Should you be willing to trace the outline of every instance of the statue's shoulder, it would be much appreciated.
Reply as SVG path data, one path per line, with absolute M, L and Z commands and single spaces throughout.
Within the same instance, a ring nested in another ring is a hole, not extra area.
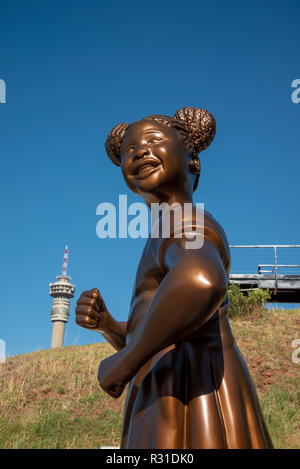
M 228 240 L 225 231 L 221 225 L 214 217 L 211 213 L 201 207 L 203 205 L 201 204 L 194 206 L 193 205 L 191 214 L 184 215 L 184 230 L 187 234 L 190 228 L 191 231 L 199 231 L 203 234 L 204 238 L 204 243 L 208 241 L 214 244 L 218 249 L 220 253 L 223 263 L 225 269 L 227 273 L 229 273 L 231 261 L 230 256 L 230 250 Z
M 211 213 L 201 207 L 196 205 L 191 207 L 186 211 L 179 211 L 176 216 L 172 216 L 170 219 L 170 227 L 169 236 L 165 237 L 152 238 L 149 246 L 155 259 L 157 265 L 163 266 L 164 254 L 170 240 L 176 238 L 183 236 L 190 232 L 199 232 L 203 234 L 204 238 L 204 243 L 207 241 L 213 243 L 219 250 L 226 272 L 229 273 L 230 265 L 230 253 L 229 244 L 224 230 L 220 223 L 215 219 Z
M 225 244 L 228 243 L 226 234 L 223 228 L 220 223 L 216 220 L 212 214 L 206 210 L 204 210 L 204 229 L 205 227 L 207 231 L 215 232 L 218 236 L 222 238 Z
M 231 261 L 230 254 L 230 249 L 227 237 L 225 232 L 223 228 L 219 222 L 215 219 L 211 213 L 205 210 L 204 217 L 204 237 L 214 243 L 218 248 L 220 252 L 226 272 L 229 273 Z

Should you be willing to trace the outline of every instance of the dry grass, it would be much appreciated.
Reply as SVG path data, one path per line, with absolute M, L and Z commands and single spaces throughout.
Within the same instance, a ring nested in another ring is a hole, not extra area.
M 0 448 L 98 448 L 102 446 L 119 446 L 125 394 L 118 400 L 111 399 L 99 387 L 97 380 L 97 369 L 101 360 L 114 352 L 108 344 L 101 343 L 96 345 L 66 347 L 61 349 L 40 351 L 7 359 L 6 364 L 0 364 Z M 239 347 L 245 358 L 259 395 L 263 410 L 275 447 L 280 448 L 300 448 L 299 434 L 300 426 L 299 410 L 300 382 L 299 376 L 300 364 L 293 364 L 291 357 L 293 350 L 291 344 L 294 338 L 300 338 L 300 310 L 278 311 L 273 310 L 256 319 L 235 319 L 230 322 Z
M 0 367 L 0 447 L 18 448 L 23 447 L 35 447 L 78 448 L 91 447 L 96 448 L 107 445 L 113 445 L 118 446 L 124 401 L 124 397 L 117 401 L 109 398 L 99 387 L 97 379 L 97 370 L 101 360 L 113 353 L 113 349 L 107 344 L 93 345 L 40 351 L 7 359 L 6 364 Z

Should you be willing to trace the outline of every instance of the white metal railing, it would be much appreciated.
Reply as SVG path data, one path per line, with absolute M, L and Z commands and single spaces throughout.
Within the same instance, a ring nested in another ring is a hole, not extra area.
M 230 245 L 230 248 L 273 248 L 274 250 L 274 264 L 259 264 L 258 267 L 258 274 L 260 275 L 263 273 L 270 273 L 275 276 L 275 288 L 277 288 L 278 274 L 278 268 L 284 267 L 287 268 L 296 268 L 296 267 L 300 268 L 300 265 L 290 264 L 278 264 L 277 261 L 277 249 L 280 248 L 300 248 L 300 245 Z M 270 271 L 265 271 L 261 269 L 263 267 L 270 267 L 273 269 Z

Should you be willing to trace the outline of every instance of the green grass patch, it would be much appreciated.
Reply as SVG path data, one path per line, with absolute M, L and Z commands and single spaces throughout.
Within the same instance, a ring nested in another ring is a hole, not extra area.
M 74 416 L 65 411 L 52 413 L 45 413 L 34 420 L 26 423 L 21 420 L 17 422 L 11 423 L 8 419 L 0 418 L 0 447 L 16 449 L 24 448 L 29 449 L 45 449 L 49 448 L 58 449 L 87 448 L 98 449 L 102 446 L 109 446 L 107 445 L 119 446 L 120 432 L 122 421 L 122 415 L 121 411 L 113 411 L 108 409 L 100 416 Z
M 272 388 L 261 398 L 261 403 L 266 423 L 273 440 L 274 447 L 288 449 L 299 448 L 299 435 L 300 427 L 299 420 L 300 398 L 300 392 L 298 392 L 296 387 L 289 389 L 273 384 Z

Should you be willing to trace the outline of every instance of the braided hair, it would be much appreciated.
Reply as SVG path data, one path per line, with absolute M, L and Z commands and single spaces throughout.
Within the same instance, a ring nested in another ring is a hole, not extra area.
M 215 120 L 211 114 L 206 110 L 201 108 L 185 107 L 175 112 L 174 117 L 159 115 L 153 115 L 145 117 L 141 120 L 152 120 L 173 128 L 178 132 L 182 140 L 187 153 L 194 159 L 198 160 L 198 154 L 209 146 L 213 140 L 216 132 L 216 125 Z M 120 150 L 123 139 L 126 132 L 133 124 L 120 123 L 112 129 L 107 138 L 105 145 L 107 154 L 113 163 L 119 166 L 121 165 Z M 198 184 L 200 173 L 200 161 L 199 163 L 199 172 L 196 176 L 193 190 L 195 191 Z

